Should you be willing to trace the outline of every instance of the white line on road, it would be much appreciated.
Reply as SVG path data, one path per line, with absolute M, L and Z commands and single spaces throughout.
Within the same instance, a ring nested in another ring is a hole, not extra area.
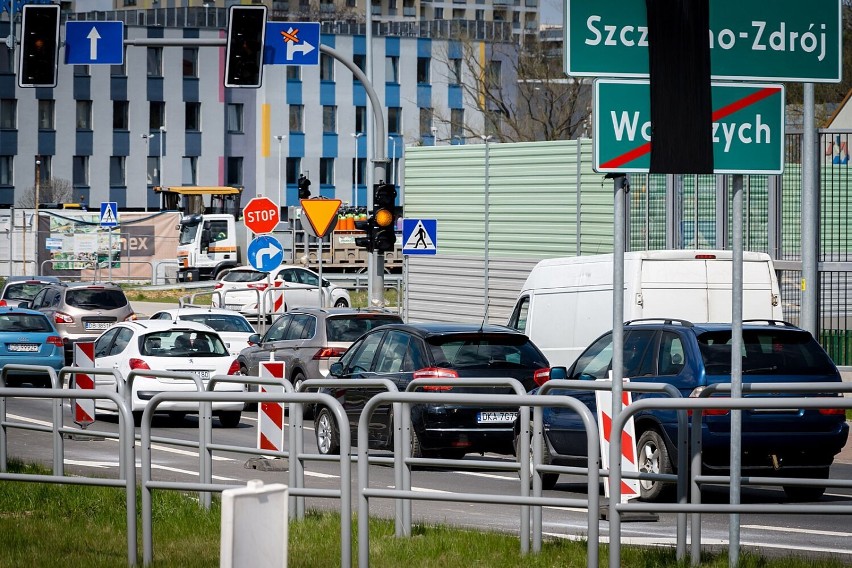
M 810 534 L 824 536 L 848 537 L 852 536 L 852 533 L 847 532 L 812 530 L 804 530 L 800 528 L 792 528 L 757 525 L 742 525 L 741 528 L 746 529 L 761 530 L 766 531 L 781 532 L 800 533 L 804 532 Z
M 485 473 L 472 471 L 456 471 L 457 474 L 486 478 L 491 479 L 495 479 L 511 481 L 518 481 L 518 476 L 498 475 Z

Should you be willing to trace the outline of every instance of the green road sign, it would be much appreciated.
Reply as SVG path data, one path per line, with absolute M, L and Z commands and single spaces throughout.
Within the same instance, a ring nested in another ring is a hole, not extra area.
M 778 0 L 768 3 L 764 0 L 712 0 L 709 7 L 712 79 L 800 82 L 841 82 L 841 0 Z M 648 78 L 647 17 L 645 0 L 566 0 L 567 24 L 565 28 L 565 68 L 568 75 L 637 78 Z
M 784 87 L 778 84 L 729 83 L 712 83 L 714 173 L 755 174 L 781 174 L 783 169 L 784 114 Z M 594 82 L 594 169 L 599 172 L 630 172 L 645 173 L 649 171 L 651 143 L 650 83 L 645 80 L 627 81 L 600 79 Z

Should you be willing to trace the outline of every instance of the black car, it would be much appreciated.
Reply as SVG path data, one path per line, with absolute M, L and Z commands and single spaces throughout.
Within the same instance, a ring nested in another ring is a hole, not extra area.
M 357 443 L 357 427 L 360 414 L 368 400 L 381 390 L 377 388 L 358 388 L 358 380 L 366 378 L 387 378 L 402 392 L 414 378 L 511 377 L 518 380 L 528 389 L 535 387 L 534 374 L 550 370 L 547 359 L 525 335 L 503 326 L 450 323 L 430 323 L 425 324 L 392 324 L 383 326 L 364 335 L 349 348 L 339 361 L 331 366 L 329 378 L 342 380 L 348 386 L 323 390 L 340 400 L 348 416 L 353 443 Z M 468 452 L 512 452 L 513 424 L 518 414 L 518 407 L 491 407 L 483 409 L 468 405 L 421 404 L 412 406 L 412 457 L 462 458 Z M 369 447 L 377 449 L 393 449 L 393 429 L 390 405 L 381 405 L 371 417 Z M 328 408 L 318 408 L 315 419 L 318 450 L 323 454 L 339 453 L 339 437 L 335 420 Z M 436 387 L 436 391 L 513 393 L 509 387 Z
M 681 320 L 638 320 L 624 325 L 623 376 L 633 382 L 671 383 L 684 397 L 697 396 L 710 385 L 731 382 L 731 323 L 693 323 Z M 844 447 L 849 431 L 843 408 L 803 410 L 785 406 L 784 398 L 811 394 L 774 393 L 770 395 L 755 394 L 746 396 L 771 396 L 778 399 L 778 409 L 746 411 L 742 412 L 742 475 L 827 478 L 834 456 Z M 808 332 L 784 322 L 745 321 L 743 326 L 742 383 L 841 382 L 840 374 L 827 354 Z M 674 473 L 677 462 L 677 419 L 674 411 L 649 410 L 635 415 L 639 471 L 653 473 Z M 585 465 L 587 451 L 585 429 L 577 414 L 565 408 L 544 408 L 544 462 L 565 465 Z M 726 410 L 707 410 L 702 421 L 702 455 L 704 472 L 723 474 L 729 470 L 730 446 L 730 412 Z M 599 338 L 583 352 L 567 372 L 569 380 L 605 380 L 612 366 L 613 339 L 611 331 Z M 644 479 L 640 484 L 641 497 L 651 500 L 663 498 L 672 492 L 672 485 Z M 788 498 L 813 500 L 823 494 L 824 487 L 784 486 Z M 594 415 L 596 410 L 595 395 L 590 391 L 570 391 L 559 389 L 550 393 L 574 396 L 587 404 Z M 553 488 L 559 474 L 547 473 L 542 478 L 544 488 Z M 634 393 L 634 400 L 648 396 L 660 396 Z

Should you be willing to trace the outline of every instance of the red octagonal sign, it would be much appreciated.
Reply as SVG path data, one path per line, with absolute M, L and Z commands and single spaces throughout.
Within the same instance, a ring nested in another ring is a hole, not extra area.
M 254 233 L 258 234 L 271 233 L 280 221 L 280 213 L 278 205 L 268 198 L 264 197 L 255 197 L 250 200 L 243 210 L 244 218 L 246 227 Z

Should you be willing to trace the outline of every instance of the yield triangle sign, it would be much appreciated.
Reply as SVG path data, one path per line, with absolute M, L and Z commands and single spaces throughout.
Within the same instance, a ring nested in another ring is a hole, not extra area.
M 300 201 L 303 213 L 308 222 L 308 226 L 303 223 L 303 228 L 317 237 L 324 237 L 336 224 L 337 212 L 342 203 L 340 199 L 305 199 Z

